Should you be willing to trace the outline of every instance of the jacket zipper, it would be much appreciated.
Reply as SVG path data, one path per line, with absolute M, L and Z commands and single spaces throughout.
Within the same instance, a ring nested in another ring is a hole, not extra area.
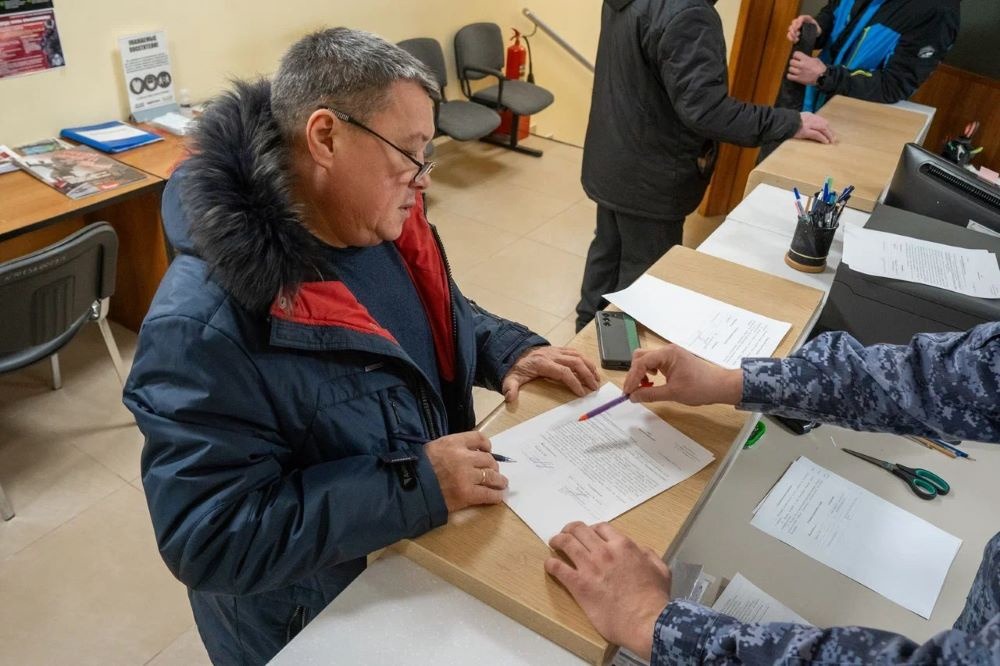
M 858 43 L 853 50 L 852 54 L 845 64 L 846 68 L 850 69 L 854 67 L 853 62 L 857 55 L 860 49 L 866 40 L 871 26 L 865 28 L 860 39 Z
M 432 411 L 426 391 L 418 375 L 417 380 L 420 387 L 418 392 L 419 396 L 419 400 L 421 407 L 422 419 L 429 436 L 429 441 L 435 440 L 441 437 L 435 425 Z
M 455 308 L 455 295 L 452 287 L 453 283 L 453 279 L 452 272 L 448 258 L 437 230 L 434 226 L 429 224 L 433 236 L 438 246 L 445 267 L 448 285 L 450 299 L 453 343 L 457 355 L 458 344 L 457 325 L 457 314 Z
M 428 223 L 438 247 L 445 267 L 448 285 L 450 299 L 452 327 L 453 346 L 457 362 L 458 351 L 457 314 L 455 304 L 455 295 L 453 287 L 453 279 L 452 272 L 448 258 L 436 227 Z M 465 412 L 467 408 L 464 403 L 460 405 L 460 412 Z
M 306 623 L 305 607 L 298 604 L 286 628 L 286 643 L 290 642 L 304 627 Z

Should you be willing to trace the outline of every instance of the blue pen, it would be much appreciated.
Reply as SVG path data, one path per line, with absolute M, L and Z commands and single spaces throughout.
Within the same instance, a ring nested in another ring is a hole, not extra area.
M 937 438 L 928 437 L 932 442 L 952 452 L 959 457 L 974 460 L 965 452 L 949 443 Z
M 846 202 L 850 198 L 851 194 L 855 189 L 853 185 L 850 185 L 841 193 L 837 203 Z
M 793 192 L 795 197 L 795 203 L 797 212 L 799 216 L 804 216 L 805 212 L 801 202 L 801 197 L 799 192 L 797 188 L 793 188 Z

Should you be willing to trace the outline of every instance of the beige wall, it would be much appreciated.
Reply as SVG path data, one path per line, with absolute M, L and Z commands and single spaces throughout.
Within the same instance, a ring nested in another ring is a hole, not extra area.
M 456 30 L 464 24 L 483 20 L 497 22 L 508 35 L 510 26 L 529 32 L 532 25 L 520 12 L 525 5 L 592 61 L 595 57 L 600 23 L 601 0 L 531 0 L 491 2 L 484 0 L 428 0 L 418 3 L 371 0 L 364 2 L 317 2 L 313 0 L 184 0 L 102 0 L 98 2 L 56 0 L 57 19 L 67 61 L 64 68 L 18 78 L 0 80 L 0 96 L 9 112 L 0 123 L 0 143 L 16 144 L 56 134 L 60 128 L 126 117 L 128 112 L 117 48 L 118 37 L 147 30 L 166 29 L 177 88 L 188 88 L 196 101 L 212 96 L 224 88 L 229 78 L 272 73 L 283 50 L 303 33 L 323 26 L 344 25 L 372 30 L 395 42 L 413 36 L 433 36 L 443 44 L 450 69 L 448 94 L 453 98 L 461 97 L 454 75 L 451 41 Z M 537 133 L 582 145 L 589 107 L 593 75 L 540 31 L 532 40 L 536 82 L 554 91 L 556 103 L 533 120 Z M 730 42 L 739 0 L 720 0 L 718 4 Z
M 731 55 L 731 51 L 741 4 L 741 0 L 718 0 L 715 6 L 722 20 L 724 33 L 727 47 L 727 56 Z

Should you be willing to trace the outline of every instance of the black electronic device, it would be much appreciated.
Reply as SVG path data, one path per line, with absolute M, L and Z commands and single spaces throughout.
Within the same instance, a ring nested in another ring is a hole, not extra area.
M 885 198 L 885 204 L 911 212 L 941 220 L 964 227 L 975 228 L 975 223 L 1000 233 L 1000 187 L 979 178 L 976 174 L 945 159 L 911 142 L 904 147 Z
M 985 322 L 1000 320 L 1000 300 L 975 297 L 923 284 L 869 275 L 854 271 L 848 264 L 842 263 L 838 266 L 826 303 L 812 334 L 828 331 L 846 331 L 865 345 L 880 343 L 905 344 L 917 333 L 930 332 L 963 331 Z M 952 224 L 881 204 L 876 207 L 865 227 L 870 229 L 962 248 L 985 250 L 1000 256 L 1000 237 L 969 230 Z
M 595 320 L 601 364 L 603 368 L 614 370 L 626 370 L 630 368 L 633 353 L 639 346 L 638 334 L 635 320 L 624 312 L 606 311 L 601 310 L 596 313 Z
M 796 435 L 802 435 L 807 433 L 820 426 L 822 423 L 773 414 L 769 416 L 779 423 L 792 433 Z

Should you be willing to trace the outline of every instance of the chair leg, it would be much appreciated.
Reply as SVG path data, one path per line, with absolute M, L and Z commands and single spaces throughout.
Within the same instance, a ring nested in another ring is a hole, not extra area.
M 512 114 L 511 130 L 507 141 L 493 137 L 495 135 L 489 135 L 481 139 L 482 141 L 496 145 L 521 153 L 536 157 L 542 157 L 543 151 L 519 145 L 518 136 L 521 116 L 517 114 Z
M 0 486 L 0 516 L 5 522 L 11 519 L 16 515 L 12 505 L 3 490 L 2 486 Z
M 62 383 L 60 366 L 58 353 L 54 353 L 49 357 L 50 363 L 52 379 L 52 386 L 53 390 L 57 390 L 62 387 Z
M 99 327 L 121 385 L 124 387 L 125 377 L 123 362 L 109 325 L 106 319 L 102 318 L 96 321 Z

